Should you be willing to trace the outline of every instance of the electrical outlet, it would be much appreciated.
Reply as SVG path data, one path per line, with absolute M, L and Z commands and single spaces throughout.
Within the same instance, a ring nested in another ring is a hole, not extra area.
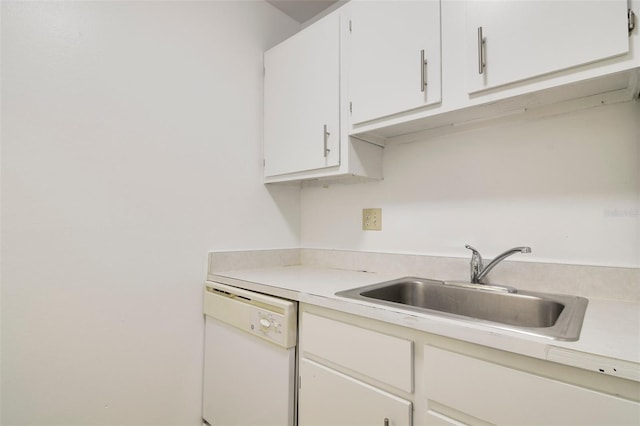
M 362 230 L 373 230 L 380 231 L 382 228 L 382 212 L 381 208 L 371 208 L 367 209 L 363 209 L 362 214 Z

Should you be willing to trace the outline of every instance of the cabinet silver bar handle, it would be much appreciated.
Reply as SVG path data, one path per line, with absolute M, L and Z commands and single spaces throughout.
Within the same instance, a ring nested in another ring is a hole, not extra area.
M 324 133 L 324 157 L 327 158 L 330 151 L 330 150 L 328 147 L 328 137 L 330 136 L 330 132 L 327 131 L 327 125 L 325 124 L 323 129 Z
M 478 70 L 479 74 L 483 74 L 483 72 L 485 67 L 484 48 L 484 44 L 483 31 L 482 27 L 478 27 Z
M 420 57 L 421 75 L 421 92 L 425 92 L 427 84 L 426 77 L 426 70 L 427 62 L 425 59 L 425 53 L 424 49 L 422 50 L 421 51 Z
M 389 426 L 389 420 L 388 418 L 384 418 L 384 426 Z

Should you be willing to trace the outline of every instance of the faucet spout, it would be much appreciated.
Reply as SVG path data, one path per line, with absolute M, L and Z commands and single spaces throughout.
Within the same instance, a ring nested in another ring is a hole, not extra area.
M 482 281 L 491 270 L 499 263 L 506 258 L 516 253 L 531 253 L 531 248 L 525 246 L 512 248 L 502 253 L 495 258 L 485 267 L 482 264 L 482 259 L 479 252 L 467 244 L 465 247 L 473 251 L 471 262 L 471 283 L 478 283 L 482 284 Z

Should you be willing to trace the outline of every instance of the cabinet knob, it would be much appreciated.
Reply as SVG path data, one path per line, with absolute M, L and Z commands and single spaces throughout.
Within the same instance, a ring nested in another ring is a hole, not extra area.
M 389 426 L 389 420 L 388 418 L 384 418 L 383 424 L 385 425 L 383 426 Z

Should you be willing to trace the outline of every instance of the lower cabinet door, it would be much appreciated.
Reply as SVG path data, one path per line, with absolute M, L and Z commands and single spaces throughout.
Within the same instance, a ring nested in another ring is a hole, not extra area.
M 298 402 L 298 426 L 356 426 L 360 425 L 373 426 L 410 426 L 412 421 L 412 402 L 403 399 L 310 360 L 301 357 L 299 366 L 300 384 Z
M 430 425 L 460 424 L 481 425 L 529 425 L 533 426 L 548 425 L 576 426 L 617 425 L 640 425 L 640 404 L 636 402 L 485 361 L 430 346 L 424 346 L 425 386 L 429 409 L 427 418 Z

